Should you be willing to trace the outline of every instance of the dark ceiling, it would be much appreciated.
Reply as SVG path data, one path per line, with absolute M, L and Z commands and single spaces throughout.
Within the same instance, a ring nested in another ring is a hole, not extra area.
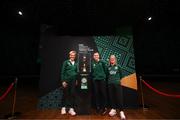
M 152 16 L 155 20 L 157 24 L 161 23 L 169 24 L 173 24 L 178 23 L 179 7 L 176 0 L 113 0 L 115 1 L 109 0 L 61 0 L 32 0 L 15 0 L 11 1 L 7 1 L 3 2 L 3 14 L 7 17 L 3 18 L 5 22 L 16 23 L 23 23 L 22 27 L 26 23 L 34 25 L 46 24 L 55 26 L 58 30 L 66 32 L 74 32 L 78 31 L 82 32 L 84 31 L 91 32 L 106 31 L 104 30 L 110 31 L 119 27 L 124 26 L 136 26 L 140 24 L 144 24 L 149 16 Z M 17 14 L 17 10 L 21 10 L 24 14 L 21 19 Z
M 179 13 L 179 9 L 178 5 L 175 1 L 167 0 L 113 0 L 115 1 L 109 0 L 100 0 L 102 1 L 94 0 L 61 0 L 50 2 L 44 0 L 40 1 L 40 22 L 42 23 L 54 25 L 62 32 L 64 31 L 68 33 L 70 32 L 74 32 L 78 31 L 82 32 L 84 31 L 97 33 L 97 32 L 101 31 L 108 33 L 113 33 L 116 28 L 123 26 L 135 26 L 140 24 L 144 24 L 149 16 L 155 17 L 157 24 L 161 23 L 170 24 L 178 21 L 176 19 Z
M 178 51 L 180 51 L 180 36 L 179 38 L 180 30 L 180 23 L 179 25 L 180 17 L 180 8 L 177 0 L 100 0 L 49 0 L 5 0 L 2 1 L 1 22 L 2 23 L 1 30 L 2 37 L 0 46 L 1 64 L 1 74 L 7 74 L 22 72 L 30 73 L 34 74 L 39 72 L 39 66 L 37 66 L 36 61 L 38 57 L 38 49 L 40 37 L 40 31 L 45 29 L 51 27 L 60 35 L 90 35 L 101 34 L 105 35 L 114 34 L 118 28 L 125 26 L 132 26 L 133 28 L 134 43 L 137 68 L 142 72 L 148 71 L 155 72 L 171 71 L 174 69 L 178 69 L 180 73 L 180 65 L 179 63 L 180 59 Z M 23 15 L 19 16 L 18 11 L 22 11 Z M 148 17 L 152 17 L 152 21 L 147 21 Z

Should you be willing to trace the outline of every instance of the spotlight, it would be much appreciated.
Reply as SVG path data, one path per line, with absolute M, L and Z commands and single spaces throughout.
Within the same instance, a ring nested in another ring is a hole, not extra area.
M 152 19 L 152 17 L 148 17 L 148 20 L 151 21 Z
M 24 14 L 20 11 L 18 11 L 18 14 L 21 16 Z

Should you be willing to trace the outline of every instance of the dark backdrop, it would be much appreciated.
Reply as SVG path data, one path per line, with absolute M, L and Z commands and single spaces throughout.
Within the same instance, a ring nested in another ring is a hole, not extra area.
M 69 52 L 70 50 L 74 50 L 78 51 L 78 44 L 82 44 L 86 45 L 95 50 L 97 50 L 96 46 L 92 37 L 84 36 L 86 37 L 80 36 L 82 37 L 75 36 L 77 37 L 69 36 L 58 36 L 52 33 L 49 33 L 49 31 L 46 31 L 46 32 L 42 34 L 40 45 L 41 46 L 40 51 L 40 56 L 42 60 L 41 63 L 41 69 L 39 86 L 40 88 L 40 95 L 42 95 L 46 93 L 59 87 L 60 87 L 60 75 L 62 64 L 65 60 L 69 59 Z

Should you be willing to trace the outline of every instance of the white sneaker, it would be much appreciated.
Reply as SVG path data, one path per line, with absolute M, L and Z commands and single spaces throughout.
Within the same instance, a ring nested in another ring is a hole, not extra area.
M 62 115 L 66 114 L 66 108 L 64 107 L 62 107 L 61 112 Z
M 111 117 L 115 115 L 116 115 L 116 110 L 115 109 L 111 109 L 111 112 L 110 110 L 109 114 Z
M 70 108 L 69 110 L 69 114 L 73 116 L 77 114 L 76 113 L 73 108 Z
M 120 114 L 121 120 L 125 120 L 126 119 L 125 115 L 123 111 L 120 111 Z

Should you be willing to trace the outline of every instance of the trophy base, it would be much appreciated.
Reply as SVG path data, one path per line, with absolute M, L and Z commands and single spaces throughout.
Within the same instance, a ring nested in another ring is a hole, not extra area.
M 90 85 L 91 87 L 90 81 L 89 74 L 79 74 L 79 79 L 78 77 L 79 82 L 78 82 L 79 84 L 78 85 L 77 94 L 76 99 L 77 97 L 76 102 L 77 106 L 76 110 L 78 115 L 87 115 L 91 113 L 91 89 Z

